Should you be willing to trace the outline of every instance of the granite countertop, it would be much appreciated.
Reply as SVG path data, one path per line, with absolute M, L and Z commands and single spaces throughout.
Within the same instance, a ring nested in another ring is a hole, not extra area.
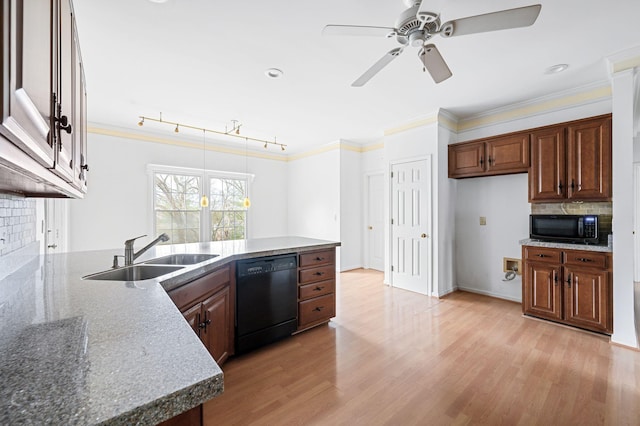
M 123 249 L 59 254 L 43 256 L 31 255 L 17 268 L 0 267 L 0 398 L 0 424 L 155 424 L 211 399 L 223 391 L 223 374 L 166 293 L 170 290 L 233 260 L 335 247 L 340 243 L 297 237 L 262 239 L 159 246 L 151 249 L 138 259 L 136 263 L 173 253 L 211 253 L 220 255 L 213 259 L 155 279 L 131 282 L 82 280 L 82 276 L 110 269 L 114 255 L 123 253 Z
M 568 243 L 545 242 L 528 238 L 519 241 L 519 244 L 522 245 L 553 248 L 589 251 L 612 253 L 612 248 L 605 245 L 578 244 Z

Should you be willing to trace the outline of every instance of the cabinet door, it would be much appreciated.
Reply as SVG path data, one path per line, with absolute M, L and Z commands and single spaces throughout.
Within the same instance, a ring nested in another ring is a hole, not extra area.
M 56 66 L 54 72 L 56 85 L 54 86 L 55 116 L 61 120 L 54 125 L 55 133 L 57 142 L 54 172 L 69 183 L 75 182 L 74 163 L 74 128 L 73 124 L 74 84 L 73 79 L 75 40 L 73 33 L 73 20 L 70 0 L 59 0 L 58 15 L 58 41 L 56 45 Z
M 86 86 L 84 72 L 77 35 L 77 31 L 74 20 L 74 29 L 73 33 L 75 42 L 74 45 L 74 70 L 73 74 L 74 88 L 73 117 L 72 121 L 74 142 L 73 140 L 74 153 L 73 155 L 74 171 L 74 181 L 76 185 L 81 191 L 86 193 L 87 187 L 87 174 L 88 170 L 87 159 L 87 143 Z
M 233 347 L 233 324 L 231 321 L 231 309 L 230 290 L 229 285 L 225 287 L 204 301 L 202 302 L 203 310 L 203 322 L 207 324 L 201 335 L 205 345 L 216 362 L 220 365 L 229 356 Z
M 567 146 L 567 198 L 578 200 L 611 201 L 611 169 L 612 157 L 611 126 L 611 117 L 607 116 L 577 123 L 568 127 Z
M 487 172 L 492 174 L 513 173 L 527 173 L 530 163 L 529 132 L 492 139 L 486 141 L 486 152 Z
M 612 332 L 611 327 L 610 292 L 609 273 L 601 270 L 564 267 L 565 284 L 565 319 L 567 323 L 596 331 Z
M 450 178 L 467 177 L 483 174 L 485 170 L 485 161 L 484 156 L 485 152 L 484 141 L 479 143 L 457 144 L 449 145 L 448 150 L 448 172 Z
M 199 303 L 184 312 L 183 311 L 183 315 L 196 334 L 200 337 L 201 333 L 199 326 L 200 322 L 202 305 Z
M 0 133 L 45 167 L 51 168 L 54 164 L 54 139 L 51 133 L 52 121 L 53 62 L 52 41 L 54 26 L 54 0 L 13 0 L 2 2 L 2 66 L 3 70 L 1 114 L 2 122 Z
M 554 320 L 562 320 L 562 300 L 561 271 L 559 266 L 553 265 L 527 262 L 525 266 L 525 276 L 523 280 L 523 313 Z
M 544 201 L 554 201 L 564 199 L 566 194 L 565 149 L 564 127 L 559 126 L 553 128 L 536 131 L 531 134 L 531 166 L 529 176 L 529 202 Z

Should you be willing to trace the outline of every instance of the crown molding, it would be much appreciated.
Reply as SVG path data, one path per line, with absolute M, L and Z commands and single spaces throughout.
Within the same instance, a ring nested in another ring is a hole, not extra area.
M 610 83 L 608 81 L 587 85 L 561 92 L 498 108 L 473 116 L 460 120 L 458 124 L 458 132 L 462 132 L 497 124 L 516 120 L 528 117 L 533 116 L 597 102 L 611 98 L 612 92 Z
M 606 60 L 607 61 L 610 74 L 613 74 L 631 69 L 640 67 L 640 46 L 639 46 L 621 51 L 607 57 Z
M 90 124 L 87 129 L 87 133 L 126 139 L 149 142 L 195 149 L 199 150 L 203 150 L 203 143 L 194 139 L 180 138 L 171 138 L 156 136 L 151 134 L 134 132 L 124 129 L 109 128 L 100 126 L 94 124 Z M 243 148 L 239 148 L 222 145 L 217 141 L 210 139 L 205 145 L 204 149 L 207 151 L 272 160 L 277 161 L 288 161 L 288 155 L 264 153 L 253 150 L 247 150 Z M 215 141 L 215 144 L 210 143 Z

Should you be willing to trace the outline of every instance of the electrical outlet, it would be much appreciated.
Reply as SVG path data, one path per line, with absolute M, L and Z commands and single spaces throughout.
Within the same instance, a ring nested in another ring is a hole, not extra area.
M 481 226 L 485 226 L 486 224 L 486 217 L 480 216 L 479 221 Z

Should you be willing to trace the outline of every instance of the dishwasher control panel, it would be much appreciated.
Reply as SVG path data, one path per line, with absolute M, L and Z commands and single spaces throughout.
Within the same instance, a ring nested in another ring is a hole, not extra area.
M 284 270 L 294 269 L 297 268 L 297 261 L 296 256 L 275 256 L 273 257 L 268 257 L 249 260 L 251 261 L 239 261 L 236 266 L 237 270 L 237 276 L 240 277 L 269 273 Z

